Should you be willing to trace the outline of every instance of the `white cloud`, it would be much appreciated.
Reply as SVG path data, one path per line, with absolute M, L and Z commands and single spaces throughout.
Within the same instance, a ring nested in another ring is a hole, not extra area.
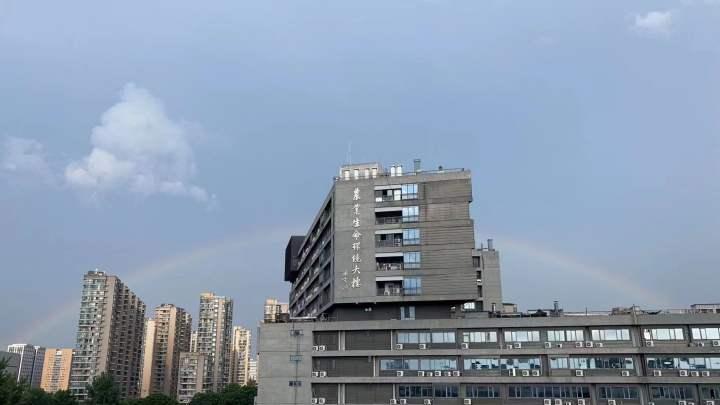
M 110 108 L 101 116 L 101 124 L 93 129 L 91 139 L 92 149 L 88 155 L 81 160 L 70 163 L 64 171 L 67 184 L 77 189 L 95 192 L 127 191 L 144 195 L 163 194 L 188 197 L 204 203 L 211 203 L 215 197 L 191 182 L 197 172 L 190 142 L 191 131 L 188 125 L 172 120 L 167 116 L 162 102 L 144 89 L 128 83 L 123 90 L 121 101 Z
M 669 10 L 667 11 L 651 11 L 644 15 L 636 15 L 634 21 L 634 27 L 639 31 L 655 34 L 665 34 L 669 33 L 673 22 L 673 12 Z
M 3 143 L 2 154 L 2 158 L 0 165 L 3 171 L 11 172 L 19 174 L 27 174 L 40 176 L 46 179 L 50 179 L 51 175 L 44 147 L 41 143 L 33 139 L 20 138 L 14 137 L 7 137 Z

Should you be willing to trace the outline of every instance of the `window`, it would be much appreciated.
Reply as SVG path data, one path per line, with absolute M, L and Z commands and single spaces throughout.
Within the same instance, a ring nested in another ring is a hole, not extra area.
M 539 331 L 524 331 L 521 330 L 517 331 L 504 331 L 504 338 L 506 342 L 540 342 L 540 336 Z
M 497 358 L 464 358 L 464 370 L 494 370 L 499 369 L 500 365 L 500 360 Z
M 421 278 L 417 277 L 407 277 L 403 279 L 403 295 L 418 295 L 422 293 L 422 282 Z
M 474 384 L 467 384 L 466 387 L 466 392 L 465 396 L 472 398 L 499 398 L 500 395 L 499 388 L 495 386 L 480 385 Z
M 660 400 L 664 399 L 671 400 L 685 400 L 694 398 L 690 387 L 684 386 L 650 386 L 650 395 L 653 400 Z
M 555 342 L 562 342 L 569 341 L 567 342 L 580 341 L 584 341 L 584 334 L 583 330 L 547 330 L 548 341 Z
M 406 398 L 421 397 L 427 398 L 432 397 L 433 391 L 431 385 L 398 385 L 398 396 L 402 398 Z
M 445 371 L 452 370 L 457 370 L 457 359 L 437 358 L 423 358 L 419 360 L 419 364 L 420 370 L 441 370 Z
M 420 230 L 418 229 L 404 229 L 403 232 L 403 245 L 416 245 L 420 244 Z
M 420 268 L 421 258 L 421 252 L 404 252 L 403 255 L 403 264 L 405 269 L 415 269 Z
M 508 388 L 508 394 L 509 398 L 590 398 L 589 387 L 577 385 L 544 385 L 534 384 L 532 385 L 510 385 Z
M 415 318 L 415 306 L 401 306 L 400 309 L 401 316 L 401 320 L 414 320 Z
M 639 399 L 639 391 L 637 387 L 629 386 L 600 386 L 598 389 L 598 394 L 600 399 L 628 399 L 626 400 L 635 399 Z
M 398 332 L 397 337 L 397 343 L 407 344 L 430 343 L 430 332 L 419 332 L 415 331 L 413 332 Z
M 692 338 L 695 340 L 720 340 L 720 328 L 716 327 L 707 327 L 705 328 L 692 328 Z
M 700 394 L 703 399 L 707 399 L 711 400 L 720 399 L 720 386 L 701 386 L 700 390 Z
M 684 340 L 684 334 L 682 328 L 655 328 L 653 329 L 644 329 L 643 333 L 644 339 L 649 340 Z
M 462 331 L 462 342 L 467 343 L 492 343 L 497 342 L 497 333 L 494 331 Z
M 630 340 L 630 333 L 628 329 L 599 329 L 595 330 L 592 330 L 592 339 L 602 341 L 621 341 Z
M 418 197 L 418 185 L 416 184 L 403 184 L 401 187 L 401 193 L 402 197 L 400 197 L 404 200 L 413 199 L 417 199 Z
M 720 357 L 669 357 L 649 357 L 647 360 L 647 367 L 653 369 L 674 369 L 697 370 L 720 370 Z
M 434 396 L 438 398 L 454 398 L 458 397 L 458 386 L 450 384 L 435 384 L 433 388 L 434 388 Z
M 455 332 L 451 331 L 435 331 L 437 332 L 432 332 L 432 343 L 455 343 Z
M 540 358 L 504 358 L 500 361 L 502 369 L 531 369 L 540 370 L 542 365 Z
M 403 207 L 402 210 L 402 221 L 405 222 L 418 222 L 419 220 L 419 207 L 417 206 L 412 206 L 410 207 Z
M 566 357 L 551 357 L 549 362 L 551 370 L 552 369 L 568 369 L 569 367 L 569 359 Z
M 289 386 L 292 387 L 300 387 L 302 384 L 302 382 L 298 380 L 290 380 L 289 382 Z

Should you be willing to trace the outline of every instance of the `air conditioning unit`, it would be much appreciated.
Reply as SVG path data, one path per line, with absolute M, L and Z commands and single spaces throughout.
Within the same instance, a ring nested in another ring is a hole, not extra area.
M 544 346 L 547 350 L 548 349 L 552 348 L 552 343 L 550 342 L 544 342 Z
M 611 399 L 607 401 L 608 405 L 616 405 L 616 400 Z
M 312 347 L 313 351 L 319 351 L 319 346 L 316 345 Z
M 585 347 L 588 348 L 592 348 L 594 345 L 595 344 L 591 341 L 587 341 L 586 343 L 585 341 Z
M 399 377 L 403 377 L 404 375 L 404 371 L 396 371 L 396 376 Z
M 563 346 L 563 344 L 561 343 L 557 343 L 556 346 L 556 348 L 562 348 Z
M 325 405 L 326 401 L 326 399 L 322 397 L 321 397 L 319 398 L 318 399 L 318 405 Z
M 630 371 L 626 370 L 622 370 L 621 372 L 621 376 L 625 377 L 629 377 L 630 375 Z
M 318 404 L 318 398 L 312 398 L 311 400 L 311 404 Z
M 319 377 L 322 378 L 323 378 L 327 377 L 327 372 L 325 371 L 320 371 L 319 373 Z
M 544 399 L 543 401 L 543 405 L 552 405 L 552 400 L 550 399 Z
M 425 377 L 425 371 L 419 371 L 418 370 L 417 375 L 420 377 Z
M 455 377 L 460 377 L 461 375 L 461 371 L 456 371 L 458 370 L 454 371 L 453 370 L 452 375 Z
M 426 405 L 432 405 L 432 399 L 424 399 L 423 404 Z
M 427 349 L 427 344 L 425 343 L 420 343 L 418 346 L 419 349 L 423 350 Z
M 518 349 L 522 348 L 522 343 L 516 342 L 518 343 L 514 343 L 513 346 L 514 349 Z
M 530 371 L 528 370 L 523 370 L 522 369 L 521 374 L 523 377 L 527 377 L 530 376 Z
M 506 344 L 506 348 L 509 350 L 512 350 L 513 349 L 513 345 L 512 344 L 508 344 L 507 346 Z
M 509 376 L 513 376 L 513 377 L 517 375 L 517 370 L 513 368 L 508 370 L 508 374 Z
M 679 400 L 678 403 L 678 405 L 687 405 L 687 401 L 683 400 Z
M 646 404 L 648 405 L 655 405 L 655 402 L 651 401 Z
M 326 351 L 326 346 L 324 345 L 319 345 L 318 348 L 319 351 Z
M 315 371 L 313 372 L 312 373 L 313 377 L 319 377 L 319 372 Z
M 660 370 L 653 370 L 653 376 L 657 377 L 661 377 L 662 375 L 662 371 Z
M 585 405 L 585 399 L 578 399 L 577 401 L 577 405 Z
M 453 375 L 451 371 L 447 371 L 443 374 L 447 377 L 452 377 Z
M 555 405 L 562 405 L 563 403 L 562 399 L 555 399 L 554 402 Z
M 395 345 L 395 350 L 403 350 L 403 346 L 404 347 L 402 343 L 398 343 L 396 344 Z
M 712 342 L 712 346 L 715 347 L 720 347 L 720 340 L 713 340 Z
M 707 400 L 706 402 L 705 400 L 705 405 L 715 405 L 715 401 L 711 400 Z
M 407 403 L 407 399 L 403 398 L 399 399 L 399 404 L 402 405 L 406 405 Z
M 698 377 L 700 376 L 700 372 L 698 371 L 691 371 L 690 374 L 691 377 Z
M 437 377 L 442 377 L 442 371 L 434 371 L 434 376 Z
M 394 399 L 390 399 L 390 405 L 397 405 L 398 403 L 398 401 L 397 400 L 393 398 Z
M 583 377 L 584 375 L 584 370 L 575 370 L 575 376 L 578 377 Z
M 679 376 L 683 377 L 687 377 L 688 375 L 688 370 L 679 370 Z
M 469 343 L 461 343 L 461 349 L 469 349 Z
M 645 342 L 645 346 L 648 347 L 654 347 L 655 345 L 654 341 L 650 340 L 649 340 Z
M 469 398 L 465 398 L 463 401 L 463 405 L 472 405 L 472 399 Z
M 574 404 L 570 401 L 566 401 L 565 404 L 566 405 L 572 405 Z
M 703 371 L 702 370 L 701 375 L 704 377 L 710 377 L 710 371 Z
M 705 347 L 705 342 L 698 342 L 695 344 L 699 347 Z
M 575 342 L 575 347 L 578 348 L 582 348 L 584 346 L 583 342 Z
M 531 375 L 537 377 L 541 376 L 540 375 L 540 371 L 538 370 L 532 370 Z
M 604 343 L 600 342 L 596 343 L 595 342 L 595 347 L 599 348 L 603 348 L 604 347 Z

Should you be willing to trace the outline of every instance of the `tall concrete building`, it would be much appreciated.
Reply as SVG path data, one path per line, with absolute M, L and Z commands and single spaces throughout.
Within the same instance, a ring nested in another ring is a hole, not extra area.
M 197 330 L 193 330 L 191 333 L 190 342 L 190 352 L 197 352 Z
M 206 363 L 203 390 L 207 391 L 218 392 L 223 390 L 230 380 L 232 335 L 233 300 L 222 296 L 217 296 L 212 293 L 202 293 L 200 299 L 200 305 L 197 334 L 196 352 L 206 356 Z
M 12 378 L 16 379 L 20 368 L 20 355 L 16 353 L 12 353 L 3 351 L 0 351 L 0 362 L 6 362 L 6 367 L 4 372 Z
M 249 378 L 249 366 L 251 346 L 251 331 L 240 326 L 234 326 L 233 329 L 232 345 L 231 362 L 231 378 L 230 382 L 241 385 L 247 385 Z
M 174 397 L 177 392 L 177 376 L 180 353 L 190 351 L 190 342 L 192 323 L 191 316 L 183 309 L 170 304 L 162 304 L 155 309 L 155 317 L 146 321 L 143 357 L 142 378 L 140 396 L 144 397 L 152 394 L 159 393 Z
M 281 302 L 274 298 L 269 298 L 265 300 L 263 322 L 268 323 L 273 323 L 282 321 L 286 321 L 289 317 L 289 307 L 288 303 Z
M 69 390 L 69 383 L 72 359 L 72 354 L 73 350 L 70 348 L 47 348 L 45 354 L 42 375 L 40 384 L 40 388 L 49 393 L 53 393 L 60 390 Z
M 23 343 L 12 344 L 7 347 L 7 351 L 11 353 L 17 353 L 20 357 L 20 363 L 17 378 L 17 382 L 24 382 L 33 388 L 39 388 L 42 377 L 44 358 L 46 349 L 42 347 Z
M 145 304 L 117 277 L 97 270 L 88 272 L 84 277 L 76 345 L 73 355 L 70 378 L 70 391 L 78 400 L 85 400 L 87 396 L 87 385 L 104 372 L 113 377 L 122 398 L 136 398 L 139 394 L 142 346 L 145 314 Z
M 177 399 L 179 403 L 186 404 L 190 402 L 194 396 L 198 393 L 204 392 L 204 383 L 206 372 L 206 368 L 208 364 L 206 355 L 199 353 L 182 352 L 180 356 L 178 371 Z
M 291 282 L 290 319 L 287 323 L 262 323 L 259 332 L 259 372 L 257 405 L 320 404 L 559 405 L 715 405 L 720 399 L 720 317 L 709 307 L 674 310 L 644 311 L 635 307 L 604 312 L 565 312 L 557 306 L 550 309 L 520 312 L 502 302 L 499 253 L 491 241 L 476 248 L 469 206 L 472 199 L 470 173 L 465 170 L 422 170 L 418 162 L 410 172 L 396 165 L 386 171 L 378 164 L 344 165 L 305 236 L 291 238 L 286 253 L 285 281 Z

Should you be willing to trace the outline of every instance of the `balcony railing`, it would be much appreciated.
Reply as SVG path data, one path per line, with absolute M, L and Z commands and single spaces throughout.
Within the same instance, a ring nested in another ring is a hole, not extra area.
M 389 287 L 385 288 L 378 288 L 378 296 L 400 296 L 419 295 L 422 293 L 422 289 L 418 287 L 413 288 L 393 287 Z
M 404 263 L 377 263 L 377 270 L 380 271 L 395 271 L 404 270 Z
M 405 216 L 383 217 L 376 217 L 376 225 L 398 224 L 402 223 L 419 222 L 419 216 L 414 215 L 412 216 Z
M 388 240 L 376 240 L 376 247 L 399 247 L 403 246 L 403 240 L 401 239 L 390 239 Z

